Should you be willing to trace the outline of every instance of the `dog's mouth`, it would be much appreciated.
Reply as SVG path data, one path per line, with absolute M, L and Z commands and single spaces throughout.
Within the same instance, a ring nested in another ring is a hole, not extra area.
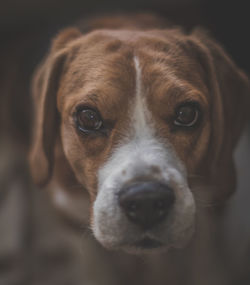
M 158 248 L 164 245 L 160 242 L 154 239 L 152 239 L 148 237 L 147 237 L 140 240 L 135 243 L 134 244 L 135 247 L 142 249 L 153 249 Z
M 121 248 L 127 252 L 133 254 L 145 254 L 161 252 L 166 251 L 169 247 L 164 243 L 153 238 L 149 237 L 143 237 L 142 239 L 138 240 L 135 242 L 128 244 L 124 244 Z

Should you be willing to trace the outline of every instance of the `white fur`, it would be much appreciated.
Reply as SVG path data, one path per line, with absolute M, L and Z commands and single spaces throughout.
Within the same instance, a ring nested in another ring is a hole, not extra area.
M 164 243 L 166 247 L 173 245 L 177 247 L 181 246 L 186 243 L 189 239 L 193 231 L 195 207 L 193 196 L 187 185 L 185 168 L 175 153 L 172 146 L 164 141 L 156 137 L 153 118 L 147 107 L 146 100 L 141 80 L 141 70 L 138 57 L 134 57 L 134 63 L 136 74 L 136 91 L 135 98 L 130 111 L 132 115 L 130 126 L 130 131 L 127 137 L 112 153 L 109 159 L 104 166 L 99 169 L 98 178 L 99 185 L 97 198 L 94 204 L 94 217 L 92 226 L 95 237 L 105 246 L 109 248 L 120 248 L 131 250 L 129 245 L 146 236 L 156 239 Z M 126 183 L 140 177 L 147 177 L 168 184 L 174 191 L 176 197 L 176 201 L 172 210 L 165 222 L 146 233 L 141 231 L 139 228 L 128 220 L 119 205 L 118 200 L 118 194 L 121 189 Z M 159 170 L 159 172 L 152 171 L 156 166 Z

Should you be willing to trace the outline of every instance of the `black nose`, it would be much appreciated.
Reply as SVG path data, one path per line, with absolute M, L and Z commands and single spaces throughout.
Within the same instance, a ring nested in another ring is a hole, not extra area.
M 157 182 L 137 182 L 125 187 L 120 191 L 119 198 L 119 202 L 129 220 L 138 225 L 144 229 L 148 229 L 153 227 L 159 223 L 164 220 L 174 202 L 175 198 L 174 194 L 172 189 L 165 184 Z

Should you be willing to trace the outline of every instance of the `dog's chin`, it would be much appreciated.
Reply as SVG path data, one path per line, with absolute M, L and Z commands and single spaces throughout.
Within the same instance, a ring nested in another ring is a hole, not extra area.
M 124 252 L 128 254 L 137 255 L 138 255 L 159 254 L 167 252 L 169 249 L 173 247 L 174 246 L 168 243 L 167 244 L 152 238 L 146 237 L 143 238 L 134 242 L 129 242 L 119 243 L 119 245 L 115 244 L 107 244 L 99 241 L 102 245 L 104 247 L 108 250 L 113 251 L 119 252 Z
M 102 246 L 108 250 L 113 251 L 117 251 L 123 252 L 134 255 L 141 255 L 158 254 L 162 254 L 167 252 L 168 250 L 173 249 L 182 249 L 188 246 L 192 239 L 193 235 L 189 234 L 191 235 L 186 235 L 186 239 L 179 239 L 171 242 L 169 241 L 161 241 L 153 237 L 146 235 L 132 242 L 120 242 L 118 243 L 114 242 L 108 243 L 103 240 L 99 241 L 99 242 Z

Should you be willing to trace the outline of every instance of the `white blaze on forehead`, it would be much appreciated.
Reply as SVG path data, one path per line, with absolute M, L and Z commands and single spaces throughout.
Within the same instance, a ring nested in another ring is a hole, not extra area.
M 141 77 L 141 73 L 142 73 L 138 57 L 134 57 L 134 62 L 136 74 L 136 87 L 135 91 L 136 93 L 134 105 L 133 116 L 133 127 L 135 132 L 135 136 L 136 138 L 140 138 L 142 136 L 147 136 L 151 134 L 151 132 L 148 126 L 149 121 L 151 116 L 150 115 L 148 110 L 146 106 L 146 101 L 145 94 L 143 94 L 143 90 Z
M 156 127 L 153 116 L 147 106 L 145 90 L 142 83 L 142 71 L 138 57 L 134 57 L 134 65 L 136 77 L 135 96 L 130 108 L 129 113 L 131 119 L 127 134 L 127 138 L 120 142 L 120 145 L 115 149 L 113 151 L 110 158 L 99 171 L 98 182 L 99 180 L 99 190 L 104 183 L 110 187 L 122 188 L 122 185 L 114 185 L 117 184 L 122 184 L 122 179 L 129 180 L 141 176 L 151 176 L 152 168 L 153 166 L 157 166 L 164 173 L 168 164 L 169 166 L 183 170 L 172 148 L 166 141 L 163 143 L 160 138 L 157 138 L 155 133 Z M 126 175 L 120 175 L 125 169 Z

